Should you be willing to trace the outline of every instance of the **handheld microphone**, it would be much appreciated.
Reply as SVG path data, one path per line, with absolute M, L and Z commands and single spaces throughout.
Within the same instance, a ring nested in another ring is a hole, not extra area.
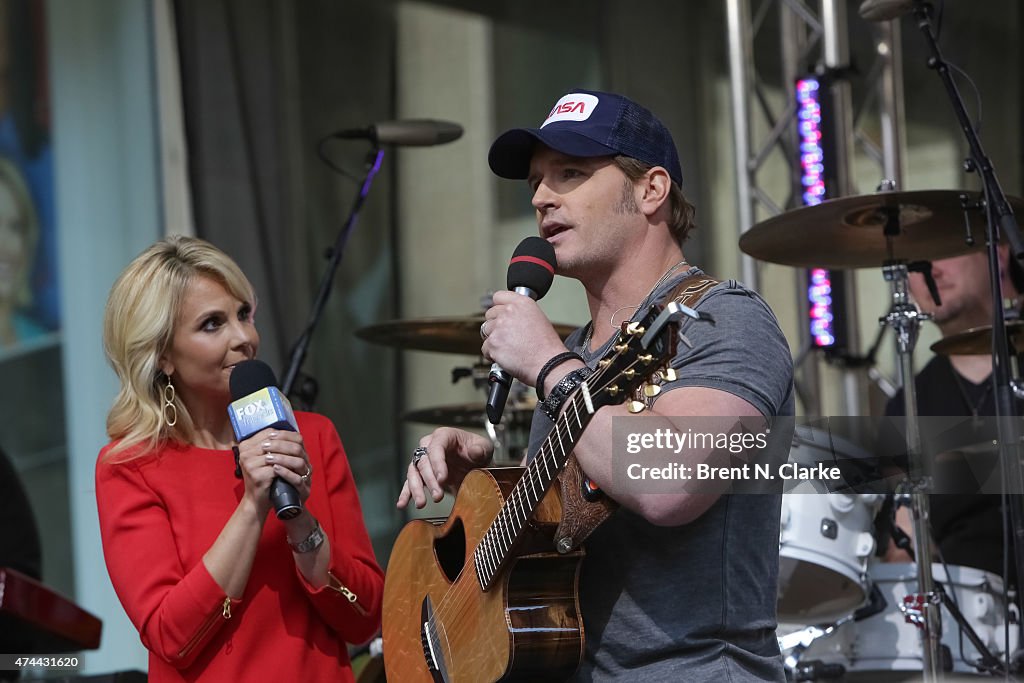
M 553 281 L 556 262 L 554 247 L 548 242 L 536 235 L 525 239 L 518 245 L 511 258 L 507 273 L 507 289 L 535 300 L 542 298 L 548 291 Z M 493 425 L 500 422 L 511 384 L 513 378 L 497 363 L 493 363 L 488 376 L 489 388 L 486 411 L 489 420 Z
M 914 0 L 864 0 L 859 7 L 858 11 L 860 16 L 867 21 L 876 22 L 887 21 L 895 19 L 909 13 L 913 10 Z
M 403 146 L 430 146 L 448 143 L 460 138 L 464 129 L 458 124 L 452 122 L 428 119 L 411 119 L 379 122 L 364 128 L 347 129 L 334 133 L 332 137 L 348 139 L 368 139 L 377 144 L 389 144 Z
M 238 363 L 232 371 L 229 382 L 232 398 L 228 411 L 236 439 L 240 442 L 267 428 L 272 428 L 297 432 L 298 428 L 290 403 L 277 387 L 277 381 L 273 371 L 266 363 L 258 360 L 249 360 Z M 301 500 L 297 491 L 291 484 L 276 476 L 270 486 L 270 498 L 279 519 L 286 520 L 296 516 L 302 512 Z

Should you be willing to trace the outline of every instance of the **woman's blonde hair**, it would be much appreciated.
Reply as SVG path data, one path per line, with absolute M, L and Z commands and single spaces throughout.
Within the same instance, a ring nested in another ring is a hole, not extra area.
M 109 458 L 135 445 L 131 455 L 119 459 L 127 460 L 152 452 L 169 440 L 190 443 L 195 435 L 193 422 L 184 404 L 176 397 L 174 402 L 178 419 L 172 428 L 164 418 L 164 390 L 169 380 L 159 368 L 159 359 L 167 350 L 173 338 L 176 321 L 189 285 L 196 277 L 206 276 L 222 284 L 234 297 L 255 307 L 256 302 L 252 286 L 236 263 L 222 251 L 202 239 L 174 235 L 152 245 L 128 265 L 112 287 L 105 310 L 103 341 L 106 355 L 120 381 L 120 389 L 107 418 L 107 434 L 117 443 L 105 454 Z
M 32 304 L 32 296 L 30 279 L 39 235 L 39 221 L 37 212 L 24 176 L 14 162 L 8 157 L 0 156 L 0 183 L 9 189 L 23 222 L 25 262 L 23 270 L 19 275 L 19 281 L 14 303 L 19 307 L 26 308 Z

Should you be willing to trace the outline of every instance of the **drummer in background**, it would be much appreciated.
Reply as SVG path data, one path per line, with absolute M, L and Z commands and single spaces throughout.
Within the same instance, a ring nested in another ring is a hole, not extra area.
M 929 497 L 933 538 L 942 559 L 952 565 L 969 566 L 1003 576 L 1004 561 L 1002 508 L 1000 495 L 964 494 L 934 494 Z M 931 316 L 945 338 L 974 328 L 992 325 L 993 313 L 987 252 L 979 252 L 933 261 L 932 272 L 942 305 L 936 305 L 920 273 L 910 274 L 910 291 L 920 309 Z M 919 416 L 969 416 L 974 419 L 995 415 L 995 396 L 992 374 L 993 366 L 991 355 L 935 355 L 914 378 Z M 1002 244 L 998 249 L 1001 289 L 1011 314 L 1020 308 L 1020 293 L 1024 291 L 1024 274 Z M 904 416 L 904 398 L 902 388 L 886 405 L 886 416 Z M 884 560 L 894 562 L 911 561 L 909 554 L 890 543 Z M 896 512 L 896 523 L 909 535 L 912 527 L 910 513 L 904 506 Z M 967 457 L 995 457 L 995 453 L 977 453 Z M 1009 566 L 1014 564 L 1012 548 Z

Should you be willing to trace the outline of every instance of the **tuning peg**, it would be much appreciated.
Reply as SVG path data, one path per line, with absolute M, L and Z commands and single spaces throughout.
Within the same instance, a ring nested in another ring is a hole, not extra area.
M 661 393 L 661 387 L 657 384 L 645 384 L 643 387 L 643 392 L 646 397 L 651 398 L 655 397 Z
M 665 382 L 672 382 L 676 380 L 678 376 L 674 368 L 670 367 L 666 367 L 660 374 Z
M 628 409 L 630 413 L 635 414 L 639 413 L 646 409 L 646 405 L 641 401 L 635 400 L 631 400 L 628 404 Z

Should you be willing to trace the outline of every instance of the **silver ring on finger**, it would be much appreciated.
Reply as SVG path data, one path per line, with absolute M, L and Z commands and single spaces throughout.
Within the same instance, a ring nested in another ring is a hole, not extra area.
M 480 335 L 482 340 L 486 340 L 488 335 L 486 327 L 488 321 L 484 321 L 480 326 Z
M 301 477 L 302 483 L 308 486 L 310 482 L 312 471 L 311 464 L 307 462 L 307 466 L 306 471 Z
M 427 448 L 420 446 L 414 449 L 412 459 L 412 463 L 414 467 L 418 466 L 419 461 L 428 454 Z

